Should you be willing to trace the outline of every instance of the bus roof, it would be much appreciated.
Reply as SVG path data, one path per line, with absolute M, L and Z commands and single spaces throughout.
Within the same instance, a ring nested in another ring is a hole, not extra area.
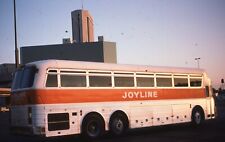
M 139 65 L 119 64 L 108 63 L 90 62 L 79 61 L 59 60 L 41 60 L 43 61 L 39 61 L 28 63 L 27 66 L 34 65 L 36 65 L 40 70 L 40 68 L 45 69 L 51 68 L 62 69 L 60 68 L 67 69 L 71 69 L 90 70 L 96 70 L 115 71 L 122 71 L 127 72 L 131 71 L 140 72 L 150 72 L 169 73 L 179 73 L 186 74 L 184 73 L 195 74 L 201 74 L 205 72 L 203 69 L 192 68 L 176 67 L 167 67 L 157 66 L 143 65 Z

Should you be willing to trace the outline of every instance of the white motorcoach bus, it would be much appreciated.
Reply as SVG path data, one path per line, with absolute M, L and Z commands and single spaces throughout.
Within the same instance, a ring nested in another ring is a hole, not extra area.
M 96 138 L 108 131 L 115 135 L 121 135 L 128 129 L 191 122 L 195 125 L 200 125 L 203 121 L 215 118 L 215 107 L 210 80 L 204 70 L 197 69 L 170 67 L 161 67 L 134 65 L 126 65 L 102 63 L 72 61 L 54 60 L 46 60 L 27 64 L 19 69 L 17 71 L 14 78 L 11 97 L 11 130 L 15 133 L 25 133 L 37 135 L 43 135 L 47 137 L 77 134 L 82 134 L 90 138 Z

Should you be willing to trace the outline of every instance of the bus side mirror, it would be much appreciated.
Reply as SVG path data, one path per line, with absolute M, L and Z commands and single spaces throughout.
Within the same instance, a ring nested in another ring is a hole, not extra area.
M 223 84 L 224 83 L 224 79 L 221 79 L 221 83 Z

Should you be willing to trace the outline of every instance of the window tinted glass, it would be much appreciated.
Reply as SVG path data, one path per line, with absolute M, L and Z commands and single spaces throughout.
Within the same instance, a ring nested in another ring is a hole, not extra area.
M 188 79 L 186 78 L 174 78 L 174 86 L 177 87 L 188 87 Z
M 61 86 L 64 87 L 86 87 L 86 76 L 84 75 L 61 75 Z
M 112 85 L 111 80 L 111 76 L 89 76 L 89 79 L 90 87 L 111 87 Z
M 35 68 L 25 68 L 23 72 L 22 85 L 21 83 L 22 87 L 20 88 L 28 88 L 33 86 L 34 79 L 35 75 Z
M 157 77 L 159 78 L 156 78 L 157 83 L 157 87 L 172 87 L 172 78 L 163 78 Z
M 134 87 L 134 77 L 115 77 L 114 80 L 116 88 L 117 87 Z
M 12 90 L 18 89 L 20 87 L 20 83 L 22 79 L 22 70 L 19 70 L 15 73 L 13 81 Z
M 58 86 L 57 79 L 57 74 L 48 74 L 46 83 L 46 87 L 57 87 Z
M 201 87 L 202 81 L 202 79 L 195 78 L 197 79 L 191 78 L 190 81 L 190 86 L 193 87 Z
M 137 87 L 154 87 L 154 78 L 146 78 L 142 77 L 138 77 L 136 78 L 137 82 Z
M 17 89 L 28 88 L 33 86 L 34 78 L 37 71 L 36 67 L 32 66 L 33 67 L 26 67 L 17 71 L 14 77 L 12 88 L 13 90 Z

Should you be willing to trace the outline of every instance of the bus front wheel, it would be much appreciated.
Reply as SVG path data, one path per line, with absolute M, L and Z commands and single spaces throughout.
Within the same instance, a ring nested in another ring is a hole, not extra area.
M 203 123 L 205 118 L 204 117 L 204 113 L 201 107 L 197 107 L 193 109 L 192 114 L 192 123 L 194 126 L 198 126 L 202 124 Z

